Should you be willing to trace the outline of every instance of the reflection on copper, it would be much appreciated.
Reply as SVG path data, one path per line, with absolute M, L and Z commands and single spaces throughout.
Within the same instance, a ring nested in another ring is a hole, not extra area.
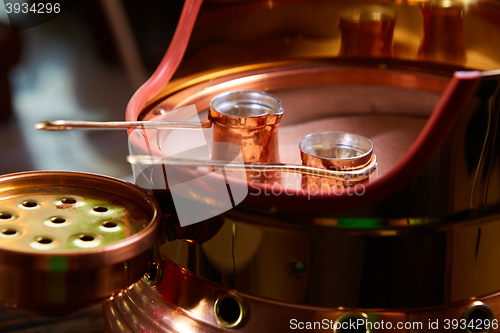
M 214 309 L 217 300 L 226 295 L 232 295 L 242 301 L 244 306 L 252 311 L 238 328 L 238 332 L 277 332 L 292 331 L 293 323 L 302 322 L 325 321 L 331 329 L 327 331 L 326 327 L 308 331 L 319 332 L 341 332 L 334 328 L 334 323 L 352 319 L 363 319 L 366 332 L 428 332 L 439 331 L 432 323 L 439 322 L 440 327 L 444 327 L 443 320 L 448 318 L 451 332 L 459 331 L 452 328 L 452 319 L 456 322 L 456 326 L 463 325 L 461 320 L 473 325 L 479 318 L 471 315 L 471 310 L 478 310 L 483 312 L 485 316 L 480 322 L 489 320 L 489 326 L 496 317 L 492 315 L 500 308 L 500 293 L 495 293 L 469 300 L 448 303 L 446 306 L 418 307 L 367 308 L 340 306 L 334 308 L 312 307 L 302 304 L 294 304 L 273 301 L 266 298 L 250 297 L 244 294 L 206 280 L 163 257 L 164 278 L 156 287 L 151 288 L 142 280 L 137 283 L 134 288 L 104 305 L 106 332 L 136 332 L 143 331 L 163 333 L 178 332 L 205 332 L 212 333 L 228 331 L 217 319 Z M 235 316 L 242 313 L 235 309 Z M 486 327 L 480 324 L 476 327 Z M 381 330 L 382 325 L 387 329 Z
M 340 15 L 339 25 L 341 32 L 341 43 L 340 56 L 388 57 L 393 57 L 393 39 L 396 17 L 395 11 L 388 7 L 377 5 L 366 5 L 344 10 Z
M 452 72 L 440 65 L 438 69 L 425 62 L 398 64 L 398 68 L 403 70 L 395 71 L 393 66 L 389 65 L 388 69 L 382 71 L 378 68 L 379 62 L 362 60 L 363 69 L 357 67 L 362 64 L 353 59 L 353 67 L 342 67 L 327 65 L 320 66 L 316 63 L 309 61 L 297 60 L 285 62 L 258 64 L 214 71 L 210 73 L 190 77 L 189 84 L 183 82 L 175 81 L 164 89 L 151 103 L 152 105 L 127 116 L 128 121 L 143 120 L 150 120 L 157 116 L 154 112 L 159 104 L 164 109 L 173 109 L 195 104 L 199 110 L 209 107 L 210 100 L 219 93 L 232 90 L 259 90 L 274 91 L 302 86 L 327 85 L 380 85 L 439 93 L 443 93 L 449 82 Z M 425 73 L 434 73 L 431 77 Z M 417 71 L 411 72 L 416 67 Z
M 219 232 L 224 223 L 223 219 L 217 216 L 197 223 L 185 226 L 181 226 L 178 218 L 170 191 L 164 190 L 153 190 L 153 195 L 159 203 L 164 212 L 171 212 L 170 216 L 165 213 L 164 221 L 166 228 L 167 236 L 170 241 L 178 239 L 191 243 L 204 243 L 210 239 Z M 197 201 L 192 202 L 193 207 L 201 203 Z
M 368 138 L 354 134 L 342 132 L 325 132 L 306 135 L 299 145 L 303 165 L 317 168 L 344 172 L 345 176 L 343 180 L 333 179 L 329 179 L 316 176 L 307 176 L 302 178 L 302 188 L 312 191 L 341 191 L 345 188 L 368 180 L 368 178 L 375 169 L 376 165 L 376 158 L 373 152 L 373 143 Z M 350 171 L 362 172 L 356 179 L 351 179 Z
M 463 4 L 459 1 L 434 1 L 429 4 L 425 4 L 421 6 L 421 10 L 423 22 L 422 38 L 418 53 L 420 59 L 431 61 L 440 61 L 459 65 L 463 65 L 466 61 L 463 26 Z

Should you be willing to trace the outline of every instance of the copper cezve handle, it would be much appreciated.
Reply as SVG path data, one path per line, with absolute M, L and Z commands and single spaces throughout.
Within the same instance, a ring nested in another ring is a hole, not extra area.
M 226 170 L 238 170 L 245 169 L 249 171 L 259 170 L 264 171 L 279 172 L 279 171 L 327 178 L 331 178 L 343 181 L 358 181 L 368 178 L 377 166 L 376 156 L 372 154 L 372 157 L 368 163 L 356 169 L 346 171 L 322 169 L 318 168 L 299 165 L 280 163 L 231 163 L 224 161 L 213 161 L 177 158 L 165 158 L 147 155 L 129 155 L 127 158 L 128 162 L 132 164 L 155 165 L 185 166 L 190 167 L 212 167 L 223 168 Z
M 118 121 L 106 122 L 86 121 L 56 120 L 44 121 L 36 123 L 35 128 L 38 130 L 55 131 L 81 129 L 86 130 L 98 130 L 121 129 L 137 128 L 152 129 L 204 129 L 212 127 L 212 122 L 208 119 L 202 122 L 192 121 Z

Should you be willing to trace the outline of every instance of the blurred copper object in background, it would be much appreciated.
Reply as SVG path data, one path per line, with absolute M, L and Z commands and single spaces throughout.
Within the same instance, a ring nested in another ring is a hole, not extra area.
M 467 59 L 466 54 L 464 38 L 464 24 L 463 20 L 464 12 L 464 2 L 457 0 L 437 0 L 424 3 L 420 6 L 422 14 L 423 24 L 422 38 L 418 53 L 420 59 L 428 61 L 441 61 L 453 63 L 459 65 L 465 64 Z
M 392 8 L 380 5 L 361 5 L 359 6 L 343 10 L 340 14 L 339 25 L 341 32 L 341 39 L 340 56 L 388 57 L 393 57 L 393 39 L 394 29 L 396 22 L 396 13 Z

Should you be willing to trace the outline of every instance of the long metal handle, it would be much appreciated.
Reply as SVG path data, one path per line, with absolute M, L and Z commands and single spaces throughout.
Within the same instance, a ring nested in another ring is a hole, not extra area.
M 155 156 L 143 155 L 130 155 L 126 158 L 130 164 L 155 165 L 185 166 L 190 167 L 210 167 L 223 168 L 226 170 L 238 170 L 245 169 L 248 171 L 259 170 L 263 171 L 286 172 L 334 179 L 343 181 L 354 180 L 361 180 L 369 177 L 372 172 L 376 169 L 377 164 L 375 154 L 366 166 L 360 169 L 345 171 L 329 170 L 299 165 L 279 163 L 231 163 L 220 161 L 209 161 L 189 159 L 173 158 L 164 158 Z
M 55 131 L 79 129 L 88 130 L 99 130 L 122 129 L 135 128 L 133 127 L 148 129 L 191 129 L 210 128 L 212 124 L 210 120 L 206 120 L 202 122 L 190 121 L 167 121 L 163 122 L 147 121 L 120 121 L 106 122 L 84 121 L 58 120 L 52 120 L 39 122 L 34 126 L 38 130 Z

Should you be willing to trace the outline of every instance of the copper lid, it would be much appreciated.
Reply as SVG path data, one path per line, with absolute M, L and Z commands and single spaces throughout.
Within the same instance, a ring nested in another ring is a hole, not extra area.
M 112 178 L 90 174 L 67 172 L 29 172 L 0 176 L 0 300 L 12 306 L 18 306 L 42 315 L 60 315 L 73 312 L 111 297 L 132 285 L 146 273 L 152 256 L 152 248 L 159 238 L 159 206 L 146 192 L 132 184 Z

